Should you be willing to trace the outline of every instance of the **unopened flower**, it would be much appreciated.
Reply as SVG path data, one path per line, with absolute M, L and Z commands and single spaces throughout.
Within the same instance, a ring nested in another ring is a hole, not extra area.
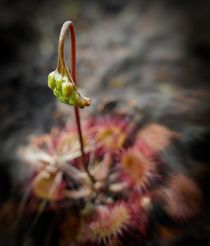
M 70 80 L 68 74 L 67 76 L 67 71 L 63 70 L 59 71 L 58 67 L 55 71 L 51 72 L 48 76 L 48 84 L 49 88 L 53 90 L 54 95 L 58 98 L 58 100 L 66 104 L 72 105 L 73 106 L 77 106 L 81 108 L 84 108 L 85 106 L 89 106 L 91 102 L 89 98 L 84 97 L 78 92 L 76 87 L 72 81 Z

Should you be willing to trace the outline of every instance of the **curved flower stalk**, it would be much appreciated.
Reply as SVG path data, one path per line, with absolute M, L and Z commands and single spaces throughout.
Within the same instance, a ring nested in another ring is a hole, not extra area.
M 61 29 L 58 48 L 58 62 L 56 70 L 52 72 L 48 76 L 48 86 L 52 89 L 54 94 L 58 99 L 60 101 L 67 104 L 71 105 L 75 107 L 74 109 L 79 138 L 82 157 L 82 161 L 83 167 L 86 171 L 91 180 L 92 178 L 90 174 L 89 174 L 84 155 L 85 155 L 84 151 L 83 140 L 81 125 L 80 119 L 79 108 L 83 108 L 90 105 L 91 101 L 89 98 L 83 96 L 78 92 L 77 87 L 76 64 L 76 38 L 74 24 L 70 21 L 66 21 L 63 25 Z M 72 77 L 65 63 L 64 46 L 65 37 L 68 29 L 70 33 L 71 47 L 71 58 L 70 60 Z
M 62 102 L 73 106 L 77 106 L 81 108 L 83 108 L 90 105 L 91 102 L 89 98 L 85 97 L 84 97 L 78 92 L 76 82 L 76 52 L 75 35 L 75 31 L 73 23 L 70 21 L 66 21 L 63 25 L 60 34 L 58 50 L 58 62 L 56 70 L 55 70 L 48 75 L 48 86 L 52 89 L 55 96 Z M 66 33 L 69 29 L 71 37 L 72 46 L 71 51 L 71 67 L 72 77 L 66 65 L 64 55 L 64 44 Z

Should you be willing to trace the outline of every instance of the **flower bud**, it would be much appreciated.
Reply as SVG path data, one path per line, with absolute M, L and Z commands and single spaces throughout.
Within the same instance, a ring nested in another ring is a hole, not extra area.
M 81 97 L 78 103 L 78 105 L 80 108 L 84 108 L 85 106 L 89 106 L 91 102 L 91 100 L 89 98 L 85 97 Z
M 81 108 L 83 108 L 90 105 L 90 99 L 85 97 L 81 96 L 74 84 L 65 76 L 65 74 L 62 75 L 58 70 L 55 70 L 48 75 L 48 87 L 52 89 L 54 94 L 58 99 L 60 101 L 66 104 L 73 106 L 77 106 Z
M 60 93 L 57 89 L 56 87 L 53 91 L 54 95 L 58 98 L 60 97 Z
M 71 101 L 74 106 L 78 106 L 79 103 L 81 98 L 78 92 L 75 92 L 74 96 L 73 96 Z
M 69 97 L 71 95 L 74 88 L 73 84 L 69 82 L 64 82 L 62 85 L 62 92 L 65 97 Z
M 60 102 L 65 103 L 65 97 L 61 96 L 59 96 L 58 99 Z
M 48 86 L 50 89 L 54 89 L 56 86 L 55 72 L 54 71 L 52 72 L 48 75 Z
M 59 91 L 61 91 L 62 87 L 63 79 L 64 78 L 60 77 L 56 80 L 56 89 Z

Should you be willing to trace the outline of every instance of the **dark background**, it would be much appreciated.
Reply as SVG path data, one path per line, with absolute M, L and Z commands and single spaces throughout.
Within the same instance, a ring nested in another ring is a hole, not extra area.
M 58 103 L 47 86 L 47 74 L 56 68 L 58 38 L 61 26 L 66 19 L 74 21 L 77 31 L 78 81 L 82 91 L 93 99 L 93 106 L 89 111 L 95 110 L 97 104 L 104 100 L 135 100 L 136 104 L 148 114 L 151 120 L 160 121 L 178 130 L 188 126 L 208 127 L 210 119 L 210 103 L 209 99 L 210 73 L 210 1 L 185 1 L 159 0 L 149 1 L 145 0 L 135 1 L 116 0 L 112 1 L 69 1 L 65 0 L 59 1 L 40 0 L 29 1 L 23 0 L 2 1 L 0 5 L 0 30 L 1 34 L 0 45 L 1 49 L 0 70 L 0 191 L 0 198 L 2 203 L 6 201 L 15 189 L 20 180 L 24 179 L 25 171 L 18 158 L 17 151 L 19 147 L 27 142 L 28 136 L 50 130 L 61 111 L 68 111 L 67 107 Z

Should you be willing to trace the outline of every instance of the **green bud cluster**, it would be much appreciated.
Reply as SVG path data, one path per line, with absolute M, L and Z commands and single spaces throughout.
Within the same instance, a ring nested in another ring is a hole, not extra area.
M 54 95 L 58 98 L 58 100 L 66 104 L 74 106 L 79 106 L 77 107 L 83 108 L 90 105 L 90 99 L 82 96 L 77 90 L 77 89 L 74 84 L 70 81 L 69 80 L 66 76 L 62 76 L 57 70 L 55 70 L 48 75 L 48 87 L 53 90 Z

